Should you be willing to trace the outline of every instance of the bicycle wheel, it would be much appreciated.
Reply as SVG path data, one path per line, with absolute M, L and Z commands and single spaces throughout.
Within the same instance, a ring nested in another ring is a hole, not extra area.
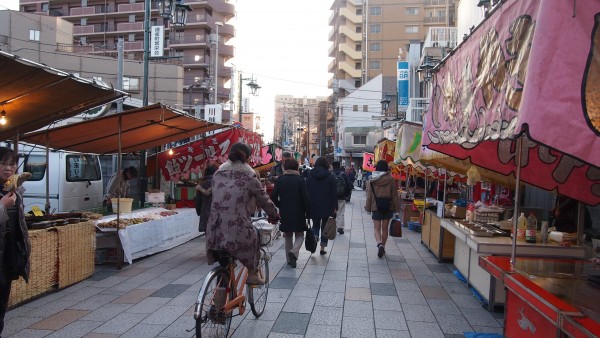
M 259 285 L 253 286 L 247 285 L 247 295 L 251 310 L 255 317 L 260 317 L 263 313 L 266 306 L 267 299 L 269 286 L 269 267 L 268 263 L 270 258 L 265 251 L 261 248 L 261 257 L 259 261 L 258 269 L 260 274 L 264 277 L 265 283 L 264 285 Z
M 229 287 L 229 273 L 224 269 L 219 269 L 208 274 L 198 297 L 198 300 L 195 307 L 196 327 L 196 337 L 227 337 L 231 323 L 231 314 L 225 313 L 222 309 L 226 301 L 233 299 L 233 289 L 227 296 L 226 291 Z

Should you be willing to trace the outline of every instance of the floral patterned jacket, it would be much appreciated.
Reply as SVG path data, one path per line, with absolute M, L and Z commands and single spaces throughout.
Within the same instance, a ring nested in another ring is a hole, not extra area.
M 227 161 L 213 174 L 212 203 L 206 231 L 206 245 L 208 264 L 213 264 L 216 260 L 214 251 L 225 251 L 230 253 L 251 271 L 255 270 L 259 249 L 259 239 L 257 233 L 250 220 L 250 216 L 253 212 L 251 200 L 255 199 L 257 206 L 265 211 L 269 216 L 274 217 L 278 215 L 276 207 L 270 199 L 250 165 L 244 163 Z

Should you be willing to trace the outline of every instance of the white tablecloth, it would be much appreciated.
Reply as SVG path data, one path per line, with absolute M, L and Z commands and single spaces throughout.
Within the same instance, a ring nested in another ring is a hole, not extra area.
M 124 253 L 124 260 L 130 264 L 135 259 L 170 249 L 174 247 L 182 244 L 200 235 L 198 228 L 199 218 L 193 208 L 176 209 L 178 214 L 138 224 L 130 225 L 124 229 L 120 229 L 118 233 Z M 121 218 L 137 218 L 168 210 L 161 208 L 148 208 L 121 215 Z M 116 215 L 112 215 L 103 218 L 100 222 L 104 222 L 116 219 Z M 117 229 L 107 228 L 98 228 L 104 232 L 113 232 Z

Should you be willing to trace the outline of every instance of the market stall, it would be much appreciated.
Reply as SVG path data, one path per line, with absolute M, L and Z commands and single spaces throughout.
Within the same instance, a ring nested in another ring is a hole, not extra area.
M 600 337 L 600 304 L 597 300 L 598 288 L 600 281 L 600 265 L 588 261 L 561 259 L 524 258 L 518 260 L 515 264 L 511 264 L 508 257 L 480 257 L 479 262 L 480 266 L 493 277 L 504 282 L 507 291 L 506 300 L 504 326 L 504 336 L 511 337 L 557 337 L 561 336 L 576 337 Z
M 510 0 L 500 3 L 484 22 L 436 68 L 429 111 L 426 116 L 423 144 L 429 148 L 502 174 L 515 176 L 515 204 L 512 228 L 515 233 L 520 197 L 521 182 L 564 195 L 590 205 L 598 205 L 600 201 L 599 183 L 600 148 L 597 81 L 600 76 L 597 18 L 600 6 L 599 2 L 523 1 Z M 480 255 L 511 255 L 511 263 L 516 264 L 525 256 L 564 258 L 585 258 L 585 250 L 581 241 L 583 222 L 580 216 L 577 246 L 566 240 L 563 247 L 557 243 L 541 244 L 517 243 L 516 239 L 474 236 L 469 227 L 443 221 L 442 225 L 456 236 L 455 264 L 460 270 L 476 277 L 468 279 L 469 284 L 476 284 L 475 279 L 488 281 L 475 287 L 493 303 L 493 290 L 504 290 L 506 279 L 494 279 L 476 263 Z
M 149 106 L 110 115 L 91 120 L 27 134 L 22 139 L 30 143 L 45 145 L 51 148 L 101 154 L 137 151 L 169 143 L 174 140 L 186 138 L 226 127 L 223 125 L 201 120 L 162 104 L 158 103 Z M 127 246 L 126 261 L 131 263 L 135 257 L 160 251 L 196 237 L 200 234 L 197 230 L 198 220 L 193 208 L 172 219 L 178 219 L 178 221 L 167 220 L 146 222 L 136 224 L 130 229 L 112 230 L 117 236 L 105 236 L 108 231 L 99 231 L 98 237 L 108 237 L 114 243 L 110 245 L 116 248 L 117 266 L 120 270 L 123 259 L 121 259 L 122 250 Z M 131 219 L 131 213 L 117 213 L 114 217 L 126 222 Z M 225 152 L 228 150 L 228 144 L 218 149 Z M 170 235 L 171 231 L 176 232 L 175 238 Z M 153 239 L 149 243 L 143 239 Z M 178 166 L 180 162 L 174 162 Z
M 199 236 L 198 226 L 199 218 L 196 214 L 195 209 L 189 208 L 170 210 L 162 208 L 146 208 L 123 215 L 118 222 L 116 215 L 106 216 L 95 222 L 95 226 L 102 235 L 109 235 L 117 232 L 123 252 L 123 261 L 132 264 L 133 260 L 170 249 Z M 104 248 L 112 248 L 110 244 Z

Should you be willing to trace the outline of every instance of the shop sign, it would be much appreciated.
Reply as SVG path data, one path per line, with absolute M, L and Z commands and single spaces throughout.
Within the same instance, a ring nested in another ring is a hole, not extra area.
M 150 57 L 162 57 L 164 49 L 164 26 L 152 26 L 151 31 L 151 40 Z

